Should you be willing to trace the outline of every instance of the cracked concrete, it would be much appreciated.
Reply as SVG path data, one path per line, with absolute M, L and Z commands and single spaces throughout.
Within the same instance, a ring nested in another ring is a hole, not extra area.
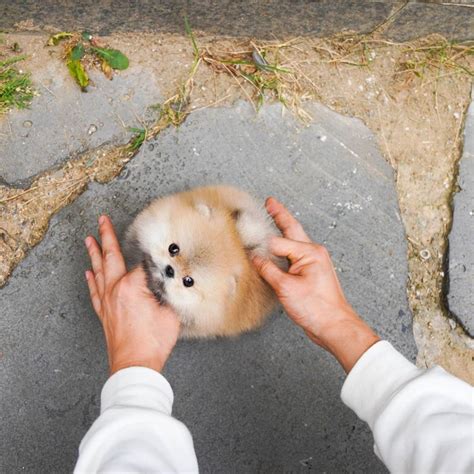
M 96 147 L 105 142 L 116 143 L 123 143 L 131 137 L 130 127 L 142 127 L 141 123 L 146 117 L 146 107 L 161 101 L 160 89 L 153 69 L 133 62 L 125 74 L 116 73 L 111 82 L 100 71 L 92 71 L 91 77 L 92 81 L 87 93 L 82 93 L 69 75 L 63 60 L 58 56 L 62 53 L 60 48 L 44 48 L 45 40 L 42 36 L 30 38 L 18 38 L 30 55 L 27 64 L 28 70 L 34 70 L 34 83 L 39 94 L 28 109 L 17 111 L 0 122 L 0 144 L 2 156 L 0 164 L 0 176 L 9 183 L 24 182 L 29 178 L 85 150 Z
M 104 187 L 97 184 L 54 217 L 46 237 L 17 268 L 7 286 L 0 291 L 1 322 L 0 391 L 4 421 L 0 434 L 4 447 L 0 471 L 70 471 L 80 439 L 98 413 L 100 387 L 107 376 L 101 331 L 89 305 L 82 274 L 87 265 L 81 238 L 94 230 L 97 215 L 109 211 L 121 233 L 134 214 L 153 196 L 208 182 L 226 180 L 245 187 L 261 198 L 270 193 L 279 195 L 302 220 L 315 238 L 326 243 L 333 253 L 344 287 L 357 310 L 386 338 L 413 360 L 416 351 L 412 334 L 412 317 L 406 301 L 406 244 L 404 230 L 393 211 L 398 209 L 391 170 L 382 160 L 373 135 L 361 123 L 314 106 L 316 121 L 307 131 L 288 117 L 281 118 L 278 107 L 268 107 L 257 117 L 242 103 L 238 108 L 194 112 L 181 130 L 168 130 L 146 145 L 114 182 Z M 202 471 L 220 471 L 223 465 L 236 466 L 240 472 L 305 470 L 330 471 L 381 472 L 383 468 L 372 452 L 371 434 L 337 399 L 344 375 L 330 357 L 311 346 L 280 312 L 260 331 L 235 340 L 180 343 L 166 371 L 176 393 L 175 414 L 192 429 Z M 437 130 L 436 116 L 419 106 L 411 118 L 397 115 L 383 102 L 374 101 L 371 89 L 386 88 L 396 110 L 409 109 L 414 90 L 426 95 L 422 87 L 407 76 L 396 76 L 407 90 L 400 94 L 378 79 L 375 63 L 369 73 L 337 67 L 338 81 L 334 82 L 334 71 L 319 64 L 316 83 L 323 84 L 321 100 L 346 114 L 357 114 L 377 133 L 379 146 L 398 170 L 397 184 L 408 235 L 418 236 L 418 224 L 427 229 L 421 249 L 434 239 L 432 254 L 443 258 L 436 222 L 440 215 L 448 223 L 449 209 L 432 207 L 437 201 L 425 192 L 423 209 L 406 206 L 415 197 L 401 194 L 405 182 L 423 187 L 423 173 L 442 190 L 454 174 L 442 167 L 436 149 L 446 163 L 456 162 L 435 140 L 434 150 L 422 145 L 410 154 L 410 166 L 392 143 L 420 142 L 419 136 L 398 125 L 408 120 L 411 128 L 426 136 L 423 126 L 436 131 L 436 140 L 457 144 L 452 131 L 452 115 L 461 123 L 462 100 L 452 100 L 445 90 L 462 87 L 443 78 L 437 88 L 436 115 L 446 128 Z M 34 72 L 52 92 L 72 94 L 71 109 L 84 100 L 92 107 L 96 102 L 108 120 L 91 135 L 86 134 L 90 121 L 51 107 L 77 123 L 77 129 L 59 121 L 54 123 L 69 134 L 73 147 L 60 137 L 56 155 L 45 147 L 37 158 L 34 127 L 23 127 L 24 120 L 15 122 L 16 133 L 29 133 L 24 156 L 12 140 L 8 145 L 9 180 L 17 182 L 67 157 L 68 152 L 125 137 L 121 122 L 112 116 L 118 106 L 131 126 L 146 104 L 148 94 L 157 94 L 167 84 L 166 65 L 172 64 L 177 81 L 191 60 L 188 38 L 171 43 L 144 36 L 141 56 L 163 68 L 147 70 L 137 63 L 111 83 L 100 78 L 90 97 L 82 97 L 71 81 L 57 90 L 49 75 L 41 75 L 42 63 Z M 370 31 L 402 2 L 349 2 L 300 2 L 298 6 L 250 1 L 242 3 L 186 2 L 186 7 L 199 8 L 189 15 L 194 29 L 236 35 L 328 34 L 349 26 L 358 31 Z M 10 29 L 17 20 L 26 20 L 19 27 L 28 30 L 91 28 L 99 32 L 125 31 L 142 25 L 144 31 L 182 31 L 183 3 L 143 2 L 134 4 L 118 1 L 113 8 L 101 2 L 52 12 L 48 2 L 1 6 L 0 25 Z M 461 39 L 472 35 L 473 8 L 411 2 L 389 25 L 386 32 L 390 38 L 410 37 L 436 31 Z M 449 326 L 445 314 L 422 293 L 412 305 L 422 315 L 417 324 L 418 358 L 422 365 L 447 361 L 435 350 L 456 354 L 457 347 L 469 347 L 465 336 L 460 346 L 451 332 L 445 345 L 439 344 L 439 333 L 448 334 Z M 146 79 L 132 100 L 126 100 L 128 73 L 138 72 L 134 80 Z M 429 279 L 411 268 L 411 284 L 437 291 Z M 52 138 L 39 107 L 33 123 L 44 127 L 40 132 Z M 136 60 L 138 50 L 127 51 L 129 37 L 121 34 L 117 44 Z M 458 210 L 466 185 L 455 199 L 454 239 Z M 469 234 L 458 233 L 460 250 L 466 251 Z M 200 89 L 210 84 L 209 75 L 195 80 Z M 112 87 L 113 105 L 99 97 Z M 381 116 L 393 116 L 394 125 L 382 121 Z M 276 170 L 281 164 L 285 168 L 283 180 Z M 461 365 L 471 360 L 466 348 Z M 308 400 L 315 400 L 314 412 L 308 409 Z M 428 167 L 419 160 L 431 155 Z M 447 364 L 448 370 L 457 371 L 457 364 Z M 41 85 L 42 101 L 49 91 Z M 460 373 L 468 380 L 468 365 Z M 208 106 L 213 100 L 203 101 L 198 106 Z M 157 86 L 147 91 L 147 81 Z M 19 112 L 9 116 L 14 123 Z
M 3 355 L 1 362 L 3 421 L 0 432 L 4 447 L 0 471 L 63 472 L 72 469 L 79 441 L 98 412 L 99 391 L 106 377 L 106 359 L 99 324 L 90 307 L 83 272 L 88 265 L 82 237 L 95 230 L 97 216 L 104 211 L 111 215 L 120 233 L 150 198 L 205 183 L 226 182 L 244 187 L 262 199 L 271 193 L 281 198 L 302 222 L 313 237 L 329 246 L 349 300 L 367 321 L 413 361 L 415 349 L 406 294 L 406 243 L 399 215 L 392 170 L 379 153 L 374 136 L 359 120 L 347 118 L 318 105 L 310 106 L 316 122 L 306 128 L 281 111 L 280 105 L 265 106 L 257 117 L 247 103 L 233 108 L 207 109 L 193 113 L 179 129 L 167 129 L 145 146 L 115 181 L 106 186 L 94 184 L 81 197 L 54 217 L 47 236 L 18 267 L 0 294 L 3 316 L 0 322 Z M 317 348 L 278 311 L 263 329 L 236 339 L 179 343 L 165 372 L 176 393 L 175 414 L 191 428 L 202 472 L 216 472 L 229 465 L 239 472 L 308 470 L 342 472 L 350 465 L 353 472 L 379 472 L 385 470 L 372 451 L 372 439 L 368 428 L 338 401 L 344 374 L 332 358 Z

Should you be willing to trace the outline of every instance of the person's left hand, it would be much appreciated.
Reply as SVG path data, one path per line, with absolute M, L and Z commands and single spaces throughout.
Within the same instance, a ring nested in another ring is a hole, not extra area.
M 102 249 L 93 236 L 88 236 L 85 241 L 91 261 L 93 271 L 86 271 L 86 277 L 93 306 L 103 326 L 107 347 L 111 375 L 121 369 L 133 366 L 147 367 L 160 372 L 176 343 L 180 328 L 179 320 L 171 309 L 159 304 L 147 286 L 145 272 L 140 266 L 128 273 L 110 218 L 102 215 L 99 220 L 99 229 L 102 245 Z

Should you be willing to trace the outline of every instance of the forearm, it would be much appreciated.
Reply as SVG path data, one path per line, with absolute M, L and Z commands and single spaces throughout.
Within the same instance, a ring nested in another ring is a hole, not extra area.
M 373 432 L 376 452 L 391 472 L 473 472 L 474 460 L 472 449 L 474 442 L 473 428 L 474 424 L 473 389 L 466 383 L 452 376 L 439 367 L 428 370 L 421 370 L 409 362 L 388 343 L 382 340 L 363 355 L 349 374 L 343 387 L 341 396 L 345 404 L 355 411 L 360 418 L 368 423 Z
M 132 367 L 120 371 L 113 375 L 104 386 L 101 397 L 101 414 L 89 430 L 82 441 L 79 450 L 79 456 L 75 469 L 76 473 L 132 471 L 137 472 L 197 472 L 198 468 L 191 435 L 185 426 L 171 416 L 173 397 L 171 388 L 163 376 L 153 370 L 141 367 Z

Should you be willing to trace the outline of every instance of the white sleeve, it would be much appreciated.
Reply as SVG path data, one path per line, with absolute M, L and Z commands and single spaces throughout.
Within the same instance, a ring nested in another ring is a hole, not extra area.
M 104 386 L 101 395 L 101 414 L 91 427 L 81 442 L 79 449 L 79 456 L 74 472 L 88 474 L 98 472 L 112 473 L 123 472 L 199 472 L 191 435 L 185 425 L 171 416 L 173 393 L 169 384 L 163 376 L 154 370 L 142 367 L 131 367 L 119 371 L 110 377 Z
M 419 369 L 407 360 L 386 341 L 381 341 L 372 346 L 359 360 L 348 375 L 342 389 L 341 397 L 344 403 L 369 425 L 374 435 L 375 452 L 391 472 L 416 473 L 474 473 L 474 390 L 470 385 L 449 374 L 440 367 L 424 370 Z

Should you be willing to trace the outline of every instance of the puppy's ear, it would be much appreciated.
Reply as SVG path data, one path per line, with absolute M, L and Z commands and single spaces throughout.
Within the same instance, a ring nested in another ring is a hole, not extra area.
M 210 218 L 212 214 L 212 210 L 210 207 L 203 203 L 196 203 L 195 207 L 198 213 L 205 217 Z

